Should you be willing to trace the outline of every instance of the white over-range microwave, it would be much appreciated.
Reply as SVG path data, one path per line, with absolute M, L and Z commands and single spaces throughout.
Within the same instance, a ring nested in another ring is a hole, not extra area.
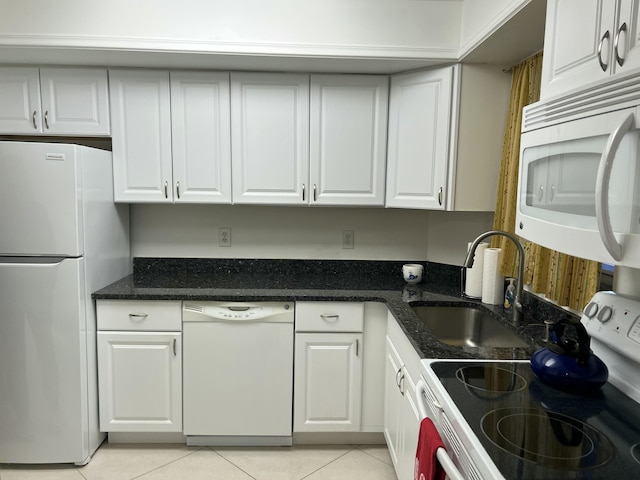
M 628 106 L 624 108 L 593 114 L 589 111 L 565 121 L 559 121 L 528 130 L 524 128 L 521 136 L 519 182 L 516 221 L 516 233 L 521 237 L 548 248 L 579 257 L 616 265 L 640 268 L 640 106 Z

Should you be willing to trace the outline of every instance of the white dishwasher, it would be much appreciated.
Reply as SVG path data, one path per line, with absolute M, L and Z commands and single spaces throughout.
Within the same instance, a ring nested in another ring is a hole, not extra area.
M 199 302 L 183 301 L 183 430 L 187 438 L 187 445 L 292 445 L 293 352 L 294 338 L 294 303 L 274 302 L 247 303 L 243 302 Z

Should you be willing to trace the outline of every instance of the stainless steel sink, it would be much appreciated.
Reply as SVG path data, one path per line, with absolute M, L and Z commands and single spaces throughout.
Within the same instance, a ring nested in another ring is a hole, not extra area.
M 416 305 L 411 307 L 427 329 L 442 342 L 453 346 L 482 347 L 528 347 L 527 343 L 493 317 L 476 308 L 453 306 L 432 306 Z

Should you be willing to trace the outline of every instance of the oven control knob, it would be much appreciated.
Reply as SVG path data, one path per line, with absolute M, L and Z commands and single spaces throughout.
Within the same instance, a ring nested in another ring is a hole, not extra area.
M 605 323 L 609 321 L 612 318 L 613 314 L 613 310 L 610 308 L 612 307 L 604 306 L 600 311 L 597 317 L 598 319 L 601 323 Z
M 593 318 L 596 314 L 598 311 L 598 304 L 595 302 L 591 302 L 585 307 L 584 311 L 584 315 L 588 317 L 589 318 Z

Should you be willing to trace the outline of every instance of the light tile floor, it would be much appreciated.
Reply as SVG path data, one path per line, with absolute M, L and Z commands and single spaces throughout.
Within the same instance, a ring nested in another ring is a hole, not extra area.
M 387 448 L 383 445 L 365 445 L 361 446 L 343 445 L 332 446 L 316 445 L 302 445 L 291 447 L 237 448 L 189 447 L 182 445 L 141 445 L 104 443 L 96 452 L 89 464 L 79 468 L 71 465 L 53 466 L 34 466 L 0 465 L 0 480 L 178 480 L 182 479 L 197 480 L 397 480 Z

